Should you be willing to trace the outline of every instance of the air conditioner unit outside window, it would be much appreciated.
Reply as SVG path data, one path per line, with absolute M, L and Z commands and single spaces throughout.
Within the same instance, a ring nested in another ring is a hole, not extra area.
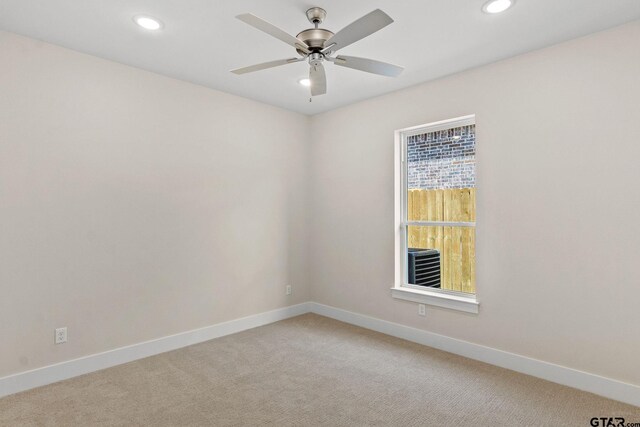
M 437 288 L 441 287 L 440 251 L 433 249 L 408 248 L 408 283 L 410 284 L 428 287 Z

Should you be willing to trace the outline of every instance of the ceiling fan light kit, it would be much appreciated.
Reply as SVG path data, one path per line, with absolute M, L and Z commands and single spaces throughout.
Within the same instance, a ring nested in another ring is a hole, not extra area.
M 392 23 L 392 19 L 379 8 L 355 21 L 336 33 L 319 27 L 324 21 L 327 15 L 325 9 L 314 7 L 307 10 L 306 14 L 307 18 L 314 28 L 303 30 L 294 37 L 277 27 L 252 14 L 237 15 L 238 19 L 294 47 L 299 57 L 278 60 L 237 69 L 230 71 L 236 74 L 243 74 L 297 62 L 308 61 L 310 68 L 309 75 L 311 96 L 318 96 L 326 93 L 326 77 L 323 62 L 328 61 L 336 65 L 385 76 L 396 77 L 403 71 L 402 67 L 370 59 L 348 56 L 330 56 L 337 51 L 374 33 Z

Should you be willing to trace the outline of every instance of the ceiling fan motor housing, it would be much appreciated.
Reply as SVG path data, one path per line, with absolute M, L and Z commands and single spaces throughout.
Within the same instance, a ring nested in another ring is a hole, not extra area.
M 335 34 L 329 30 L 317 28 L 312 29 L 308 29 L 301 32 L 296 36 L 297 39 L 305 43 L 309 48 L 313 52 L 318 52 L 323 49 L 325 42 Z M 302 56 L 305 53 L 299 50 L 297 50 Z

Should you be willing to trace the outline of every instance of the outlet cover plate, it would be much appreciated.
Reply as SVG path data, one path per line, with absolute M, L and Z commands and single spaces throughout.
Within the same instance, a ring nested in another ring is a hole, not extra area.
M 55 331 L 55 344 L 59 344 L 66 343 L 67 341 L 67 327 L 64 327 L 60 328 L 56 328 Z

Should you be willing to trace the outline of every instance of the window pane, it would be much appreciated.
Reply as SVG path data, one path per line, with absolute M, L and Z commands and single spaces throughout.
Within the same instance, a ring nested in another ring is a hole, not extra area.
M 470 125 L 415 135 L 407 137 L 407 215 L 409 220 L 464 222 L 475 221 L 475 125 Z
M 412 226 L 407 226 L 407 244 L 408 248 L 407 259 L 407 279 L 409 284 L 475 294 L 475 227 Z

